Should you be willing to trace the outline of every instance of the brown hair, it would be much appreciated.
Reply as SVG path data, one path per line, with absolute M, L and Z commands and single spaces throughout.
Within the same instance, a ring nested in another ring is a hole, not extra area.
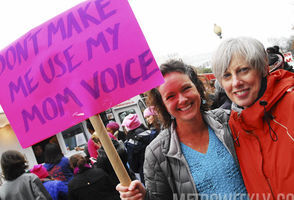
M 85 164 L 87 163 L 86 159 L 81 155 L 80 154 L 76 154 L 72 156 L 71 156 L 69 161 L 70 163 L 70 165 L 73 169 L 77 167 L 81 170 L 83 170 L 85 168 Z
M 177 72 L 185 74 L 188 76 L 195 86 L 199 93 L 201 98 L 200 112 L 203 113 L 203 112 L 209 110 L 208 99 L 206 95 L 204 86 L 201 80 L 198 78 L 197 73 L 191 66 L 187 65 L 183 62 L 178 60 L 169 60 L 169 61 L 165 63 L 160 66 L 160 70 L 163 76 L 172 72 Z M 146 93 L 148 97 L 147 100 L 147 104 L 150 106 L 154 106 L 159 118 L 162 123 L 163 127 L 168 128 L 171 124 L 173 119 L 172 117 L 167 110 L 163 102 L 161 95 L 158 90 L 157 88 L 152 89 Z
M 23 154 L 17 151 L 13 150 L 9 150 L 5 152 L 4 152 L 1 157 L 1 166 L 5 180 L 13 180 L 25 173 L 25 169 L 28 167 L 27 162 Z
M 100 143 L 100 140 L 97 134 L 98 133 L 93 133 L 91 136 L 91 138 L 93 141 L 94 142 L 97 144 L 98 143 Z

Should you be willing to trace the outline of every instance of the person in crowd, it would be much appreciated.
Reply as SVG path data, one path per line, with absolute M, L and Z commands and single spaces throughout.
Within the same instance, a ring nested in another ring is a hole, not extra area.
M 268 57 L 269 71 L 270 73 L 278 69 L 282 69 L 284 68 L 284 64 L 283 57 L 281 55 L 273 53 L 268 53 Z
M 98 150 L 100 147 L 99 143 L 96 143 L 93 141 L 93 134 L 96 134 L 96 136 L 94 136 L 94 138 L 98 138 L 98 136 L 94 129 L 94 128 L 91 123 L 89 119 L 86 120 L 87 124 L 87 128 L 91 135 L 92 135 L 88 141 L 87 147 L 86 147 L 88 151 L 89 157 L 90 155 L 90 160 L 95 160 L 97 159 L 98 155 Z M 113 139 L 117 140 L 117 138 L 110 132 L 107 133 L 111 139 Z M 93 161 L 92 162 L 93 165 Z
M 213 102 L 211 106 L 211 109 L 221 108 L 230 110 L 232 102 L 231 101 L 227 96 L 224 90 L 220 85 L 218 81 L 216 79 L 215 84 L 215 92 L 213 98 Z
M 161 126 L 158 119 L 157 115 L 154 109 L 154 106 L 150 106 L 145 109 L 143 113 L 144 117 L 145 118 L 147 122 L 149 127 L 147 127 L 151 130 L 152 140 L 159 134 L 161 127 Z
M 100 147 L 97 143 L 93 142 L 92 137 L 90 137 L 90 139 L 88 141 L 87 148 L 90 158 L 97 159 L 98 156 L 98 152 L 97 151 Z M 93 135 L 95 132 L 94 128 L 91 123 L 89 119 L 86 120 L 87 128 L 88 130 L 91 135 Z
M 108 136 L 112 139 L 117 140 L 117 139 L 111 132 L 107 132 Z
M 48 143 L 45 147 L 45 162 L 44 166 L 48 172 L 51 177 L 57 180 L 63 181 L 67 184 L 69 180 L 71 180 L 73 176 L 73 174 L 72 170 L 70 167 L 68 158 L 64 157 L 59 146 L 57 144 L 53 143 Z
M 1 159 L 1 166 L 5 181 L 3 185 L 0 186 L 0 200 L 24 200 L 28 199 L 37 200 L 52 200 L 52 198 L 48 192 L 43 185 L 40 179 L 34 174 L 25 172 L 28 166 L 26 161 L 24 155 L 17 151 L 13 150 L 8 150 L 2 154 Z
M 110 121 L 106 126 L 107 132 L 112 134 L 113 136 L 119 140 L 122 140 L 124 142 L 126 139 L 126 134 L 122 131 L 119 130 L 120 127 L 118 123 L 114 121 Z M 113 137 L 112 139 L 114 139 Z
M 106 172 L 100 168 L 91 168 L 87 163 L 86 159 L 80 154 L 76 154 L 70 157 L 70 165 L 74 172 L 74 178 L 68 183 L 69 200 L 95 200 L 99 199 L 108 200 L 120 200 L 119 193 L 115 189 L 115 185 L 113 185 L 112 180 Z
M 293 194 L 294 188 L 293 184 L 294 180 L 294 173 L 293 169 L 294 163 L 294 125 L 293 121 L 294 117 L 294 73 L 284 70 L 279 70 L 269 73 L 269 67 L 267 54 L 262 43 L 254 38 L 247 37 L 229 38 L 222 42 L 216 51 L 212 61 L 212 69 L 217 79 L 232 102 L 232 110 L 230 116 L 229 123 L 234 140 L 235 147 L 244 181 L 249 195 L 267 195 L 267 199 L 277 199 L 290 193 Z
M 40 144 L 36 144 L 38 145 L 33 146 L 33 150 L 36 157 L 36 159 L 39 164 L 44 163 L 44 153 L 43 148 Z
M 41 164 L 37 164 L 39 165 L 36 165 L 31 169 L 30 170 L 31 173 L 33 173 L 39 177 L 47 191 L 48 191 L 53 200 L 67 200 L 68 192 L 68 186 L 62 181 L 51 179 L 53 178 L 49 176 L 48 172 L 45 167 Z
M 227 124 L 228 116 L 223 109 L 219 109 L 207 111 L 209 107 L 205 93 L 204 87 L 193 68 L 180 61 L 175 60 L 171 60 L 159 66 L 165 81 L 163 84 L 153 89 L 148 92 L 148 101 L 153 105 L 161 120 L 165 129 L 147 146 L 145 154 L 144 171 L 146 183 L 146 188 L 137 180 L 131 182 L 130 186 L 126 187 L 119 184 L 117 188 L 121 195 L 121 199 L 164 199 L 168 200 L 177 199 L 212 199 L 217 195 L 217 199 L 224 199 L 226 195 L 233 195 L 232 199 L 246 199 L 247 194 L 238 165 L 234 147 L 234 143 Z
M 96 163 L 99 154 L 98 152 L 102 145 L 99 138 L 97 133 L 95 131 L 91 136 L 91 138 L 90 138 L 95 145 L 96 146 L 98 147 L 97 154 L 97 158 L 91 157 L 90 158 L 90 164 L 93 165 Z M 87 159 L 86 156 L 85 158 Z
M 98 151 L 99 157 L 98 155 L 97 162 L 93 165 L 98 168 L 102 168 L 105 172 L 107 172 L 110 177 L 112 181 L 114 186 L 117 186 L 115 185 L 119 184 L 119 180 L 116 175 L 114 170 L 109 160 L 103 147 L 101 147 Z M 127 152 L 123 142 L 119 140 L 120 141 L 114 140 L 112 139 L 113 144 L 121 159 L 123 164 L 132 180 L 136 179 L 135 174 L 131 172 L 130 172 L 129 168 L 127 164 L 128 158 Z
M 126 127 L 127 131 L 126 141 L 125 142 L 125 146 L 127 150 L 128 158 L 128 164 L 129 164 L 132 171 L 140 174 L 140 179 L 143 184 L 144 184 L 144 176 L 143 172 L 144 158 L 146 146 L 149 144 L 152 138 L 151 133 L 151 131 L 145 127 L 143 123 L 139 120 L 139 118 L 137 114 L 128 114 L 124 119 L 122 124 Z
M 294 70 L 292 66 L 291 66 L 286 62 L 285 61 L 284 55 L 280 52 L 280 50 L 279 46 L 275 46 L 271 47 L 268 47 L 266 50 L 266 51 L 268 55 L 268 62 L 270 70 L 269 72 L 272 72 L 278 69 L 284 69 L 289 71 L 294 72 Z

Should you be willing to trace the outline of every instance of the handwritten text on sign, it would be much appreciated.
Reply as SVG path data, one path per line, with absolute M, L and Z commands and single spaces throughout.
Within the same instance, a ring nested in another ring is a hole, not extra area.
M 37 142 L 49 137 L 117 104 L 138 94 L 157 86 L 163 82 L 162 76 L 145 39 L 128 3 L 127 0 L 93 0 L 82 3 L 32 30 L 0 52 L 0 81 L 1 87 L 0 102 L 22 146 L 27 147 Z

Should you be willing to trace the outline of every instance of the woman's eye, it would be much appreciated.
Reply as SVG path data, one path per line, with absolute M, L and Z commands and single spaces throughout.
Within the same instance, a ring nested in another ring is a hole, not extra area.
M 191 86 L 186 86 L 185 88 L 184 86 L 184 91 L 185 91 L 191 88 Z
M 232 75 L 229 73 L 225 73 L 224 75 L 223 73 L 223 78 L 226 79 L 230 77 Z
M 167 100 L 168 100 L 174 97 L 174 95 L 169 95 L 171 96 L 167 96 L 166 99 Z
M 249 71 L 249 67 L 245 67 L 240 69 L 241 72 L 245 72 Z

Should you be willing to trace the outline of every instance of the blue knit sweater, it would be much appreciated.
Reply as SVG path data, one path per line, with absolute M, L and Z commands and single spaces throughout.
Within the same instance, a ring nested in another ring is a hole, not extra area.
M 213 131 L 209 126 L 209 145 L 206 154 L 203 154 L 181 143 L 181 147 L 184 155 L 187 161 L 197 189 L 201 199 L 246 199 L 247 194 L 240 171 L 233 158 L 225 147 L 216 136 Z

